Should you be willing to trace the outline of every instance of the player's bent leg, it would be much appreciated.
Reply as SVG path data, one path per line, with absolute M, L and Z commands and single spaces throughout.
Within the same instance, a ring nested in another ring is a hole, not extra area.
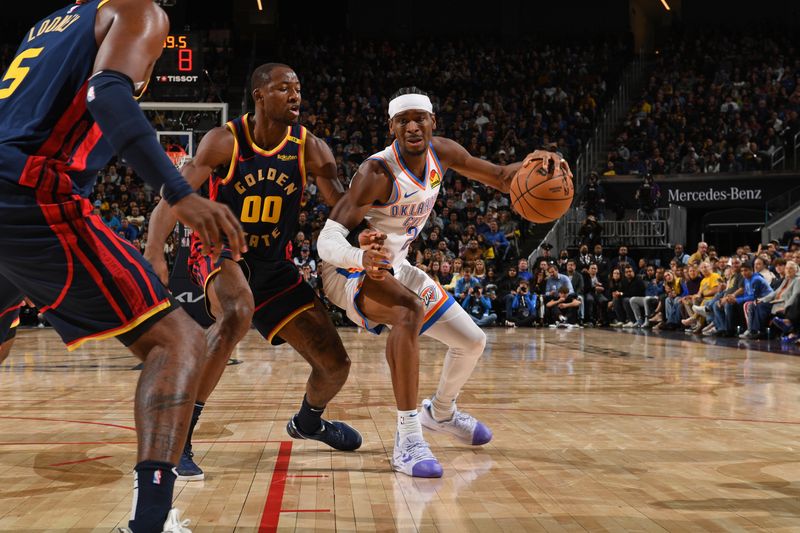
M 442 477 L 442 467 L 431 451 L 429 446 L 422 436 L 421 426 L 416 407 L 419 383 L 419 352 L 418 337 L 425 318 L 425 308 L 422 300 L 393 277 L 378 281 L 366 277 L 354 301 L 362 314 L 371 321 L 392 326 L 387 340 L 386 355 L 391 371 L 392 381 L 398 408 L 398 429 L 396 435 L 392 463 L 394 469 L 414 477 Z
M 492 432 L 488 427 L 469 414 L 458 410 L 456 406 L 456 399 L 462 388 L 471 375 L 484 350 L 486 342 L 486 335 L 460 306 L 453 305 L 433 324 L 423 334 L 448 345 L 437 391 L 432 398 L 423 400 L 421 416 L 421 423 L 426 428 L 451 434 L 467 444 L 480 445 L 488 443 L 492 437 Z
M 323 420 L 322 415 L 327 405 L 342 388 L 348 377 L 351 363 L 340 338 L 322 302 L 315 298 L 313 307 L 298 314 L 282 327 L 277 333 L 307 360 L 312 368 L 306 387 L 306 392 L 300 411 L 290 419 L 287 425 L 287 431 L 293 438 L 318 440 L 338 450 L 349 451 L 358 449 L 362 443 L 362 436 L 358 431 L 343 422 Z
M 176 470 L 180 481 L 199 481 L 205 478 L 203 470 L 195 463 L 192 447 L 192 437 L 206 401 L 217 385 L 226 367 L 231 354 L 236 345 L 246 334 L 250 327 L 254 308 L 253 297 L 246 278 L 240 266 L 231 260 L 223 259 L 219 267 L 205 276 L 204 283 L 207 308 L 216 320 L 206 331 L 207 356 L 204 370 L 200 382 L 185 445 Z

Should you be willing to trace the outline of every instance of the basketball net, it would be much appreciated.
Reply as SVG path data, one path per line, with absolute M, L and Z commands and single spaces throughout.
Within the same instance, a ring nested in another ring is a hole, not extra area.
M 184 151 L 168 151 L 166 153 L 176 168 L 179 169 L 192 158 Z

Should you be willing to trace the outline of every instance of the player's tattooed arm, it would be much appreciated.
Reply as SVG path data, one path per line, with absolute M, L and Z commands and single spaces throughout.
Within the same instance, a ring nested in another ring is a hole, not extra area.
M 307 136 L 304 156 L 306 172 L 316 178 L 319 191 L 326 204 L 333 207 L 344 194 L 344 188 L 338 177 L 336 162 L 328 145 L 324 142 L 309 132 Z
M 568 164 L 559 154 L 543 150 L 537 150 L 527 156 L 523 161 L 505 165 L 497 165 L 486 160 L 473 156 L 463 147 L 454 141 L 441 137 L 433 137 L 432 142 L 435 150 L 443 166 L 452 169 L 469 178 L 499 190 L 504 193 L 509 192 L 511 182 L 516 173 L 521 167 L 529 165 L 536 159 L 543 159 L 545 167 L 553 170 L 556 165 L 560 166 L 572 177 Z

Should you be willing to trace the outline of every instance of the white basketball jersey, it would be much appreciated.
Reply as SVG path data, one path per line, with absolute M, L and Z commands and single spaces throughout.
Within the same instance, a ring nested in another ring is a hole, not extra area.
M 387 204 L 375 204 L 367 213 L 365 217 L 372 227 L 386 234 L 387 238 L 384 245 L 391 258 L 393 268 L 397 268 L 406 258 L 410 244 L 422 230 L 434 206 L 439 193 L 443 174 L 443 170 L 432 146 L 427 149 L 425 170 L 422 176 L 417 177 L 409 170 L 400 153 L 398 142 L 396 141 L 391 145 L 368 158 L 380 161 L 393 179 L 393 190 Z

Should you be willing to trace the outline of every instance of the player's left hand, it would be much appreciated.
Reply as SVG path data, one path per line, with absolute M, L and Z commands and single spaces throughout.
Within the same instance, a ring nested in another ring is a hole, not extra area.
M 372 229 L 365 229 L 358 236 L 359 247 L 363 249 L 380 249 L 383 245 L 387 237 L 385 233 Z
M 535 159 L 541 159 L 543 163 L 543 168 L 548 169 L 548 174 L 554 173 L 556 168 L 561 168 L 564 174 L 573 180 L 573 175 L 567 161 L 561 157 L 558 153 L 545 150 L 535 150 L 535 151 L 527 155 L 523 162 L 522 167 L 524 168 L 530 165 Z

